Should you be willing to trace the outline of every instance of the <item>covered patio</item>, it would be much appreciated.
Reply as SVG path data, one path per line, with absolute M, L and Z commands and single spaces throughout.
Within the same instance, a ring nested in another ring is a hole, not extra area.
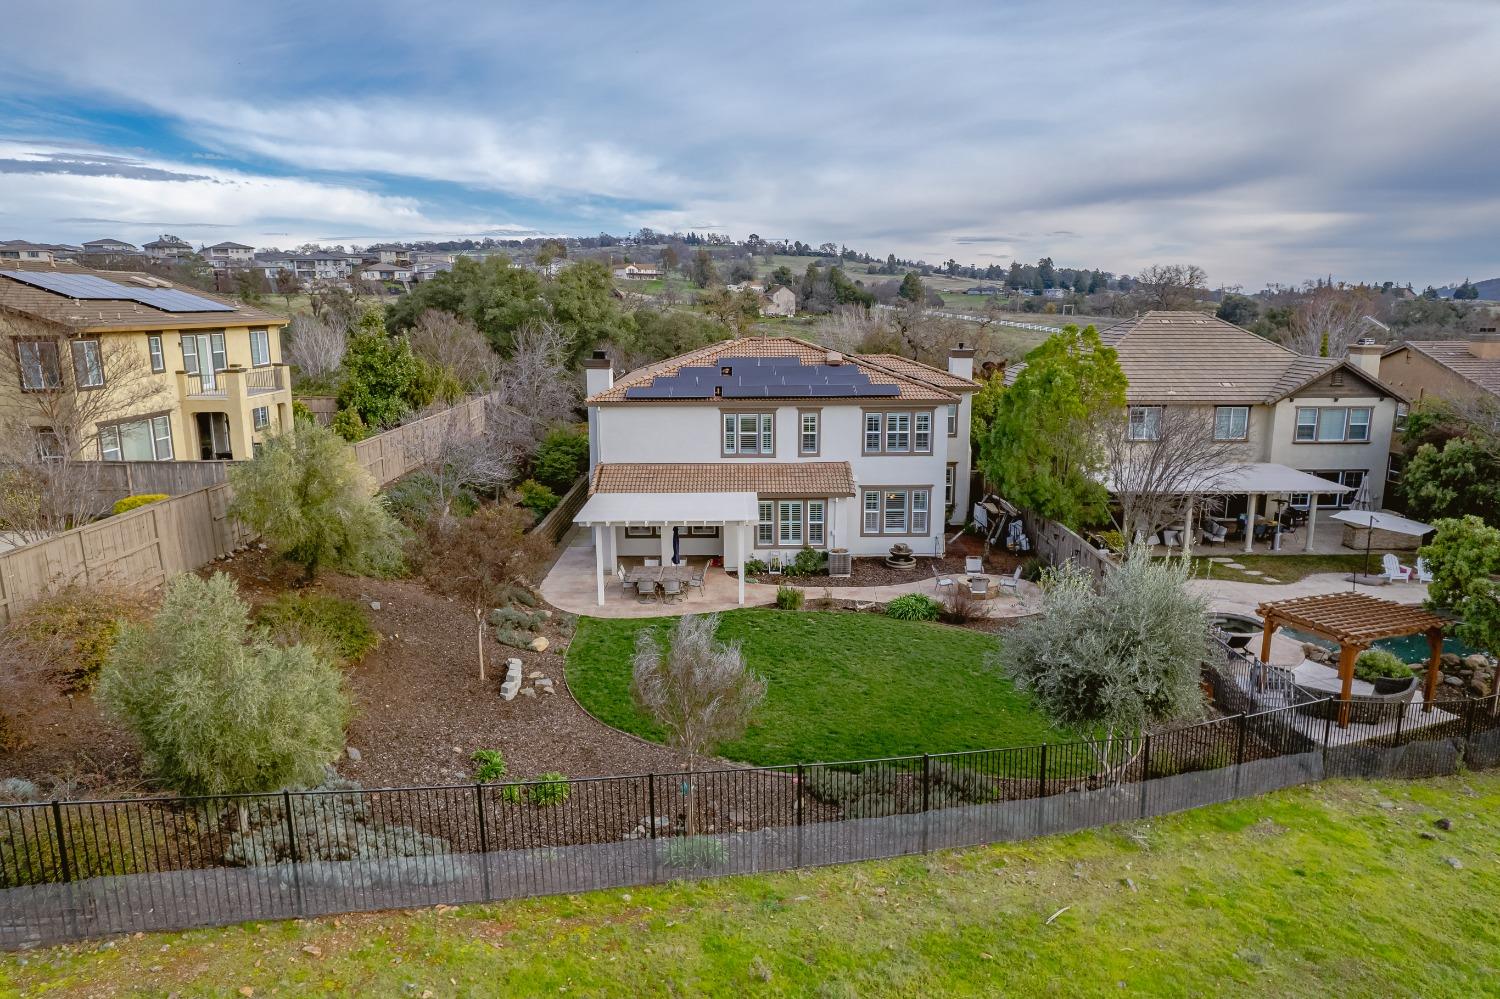
M 621 564 L 616 528 L 640 528 L 654 530 L 658 553 L 650 558 L 663 566 L 684 564 L 685 559 L 680 550 L 681 532 L 696 527 L 717 528 L 723 537 L 723 565 L 743 566 L 749 547 L 751 533 L 759 519 L 757 494 L 753 492 L 598 492 L 590 497 L 573 522 L 591 530 L 593 541 L 596 606 L 605 606 L 607 582 L 613 579 Z M 738 574 L 737 604 L 745 604 L 745 582 L 743 573 Z
M 1264 622 L 1260 661 L 1267 664 L 1271 659 L 1273 638 L 1279 627 L 1288 626 L 1329 639 L 1339 645 L 1337 673 L 1338 724 L 1341 729 L 1349 727 L 1351 700 L 1354 694 L 1354 673 L 1356 658 L 1377 640 L 1417 634 L 1425 634 L 1431 654 L 1423 684 L 1421 711 L 1431 713 L 1440 675 L 1444 620 L 1420 607 L 1386 600 L 1355 592 L 1338 592 L 1263 603 L 1256 610 Z M 1303 675 L 1300 681 L 1311 686 L 1310 678 Z
M 1183 520 L 1160 531 L 1161 538 L 1168 550 L 1177 549 L 1185 556 L 1192 554 L 1195 544 L 1206 550 L 1232 551 L 1241 546 L 1244 553 L 1253 553 L 1258 541 L 1270 552 L 1329 553 L 1344 551 L 1337 535 L 1327 534 L 1321 549 L 1317 539 L 1318 495 L 1344 495 L 1355 491 L 1350 487 L 1281 464 L 1262 462 L 1229 464 L 1187 477 L 1180 485 L 1165 492 L 1187 499 Z M 1213 498 L 1245 496 L 1246 513 L 1234 518 L 1212 516 L 1207 508 Z M 1284 530 L 1282 510 L 1291 506 L 1291 496 L 1308 496 L 1305 524 Z M 1228 538 L 1242 533 L 1242 537 L 1232 541 Z M 1278 510 L 1270 511 L 1274 502 Z

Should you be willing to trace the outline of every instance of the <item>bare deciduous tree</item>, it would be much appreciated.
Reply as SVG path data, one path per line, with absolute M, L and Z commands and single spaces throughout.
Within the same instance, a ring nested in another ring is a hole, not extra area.
M 485 438 L 491 448 L 517 462 L 531 454 L 551 430 L 576 420 L 583 389 L 578 376 L 568 368 L 573 351 L 573 336 L 561 326 L 545 322 L 531 322 L 515 333 L 513 356 L 498 365 L 487 406 Z
M 414 353 L 433 366 L 446 370 L 466 388 L 488 384 L 494 379 L 500 359 L 472 321 L 440 310 L 428 309 L 421 314 L 406 335 Z
M 1189 310 L 1195 308 L 1206 285 L 1206 273 L 1201 267 L 1191 264 L 1157 264 L 1144 269 L 1135 277 L 1135 287 L 1131 296 L 1137 308 L 1144 310 Z
M 437 430 L 428 440 L 426 457 L 437 492 L 439 517 L 451 518 L 454 501 L 462 490 L 470 489 L 488 492 L 497 492 L 516 477 L 518 457 L 512 450 L 495 447 L 492 435 L 488 432 L 475 434 L 461 415 L 467 411 L 462 406 L 448 411 L 447 419 L 439 419 Z
M 96 338 L 42 338 L 29 340 L 24 362 L 17 342 L 0 353 L 0 379 L 35 388 L 16 393 L 0 411 L 0 528 L 29 544 L 83 522 L 98 514 L 103 472 L 96 460 L 104 455 L 99 444 L 103 426 L 166 409 L 174 392 L 163 375 L 152 370 L 144 337 L 103 336 Z
M 813 333 L 813 338 L 827 346 L 845 353 L 868 352 L 882 352 L 868 350 L 866 344 L 881 340 L 883 345 L 896 346 L 898 342 L 878 311 L 855 304 L 840 306 L 833 312 L 819 319 Z
M 331 378 L 339 369 L 347 346 L 348 322 L 342 313 L 325 309 L 320 319 L 299 313 L 288 326 L 284 347 L 284 358 L 296 367 L 301 375 L 309 379 L 324 380 Z
M 1322 285 L 1313 288 L 1293 307 L 1290 332 L 1283 339 L 1283 345 L 1303 355 L 1339 358 L 1347 354 L 1349 347 L 1369 331 L 1364 318 L 1379 309 L 1379 296 L 1369 288 Z
M 767 683 L 747 668 L 739 642 L 724 643 L 715 638 L 719 623 L 718 614 L 703 615 L 686 615 L 678 619 L 664 648 L 654 631 L 645 628 L 638 635 L 632 673 L 632 694 L 638 706 L 665 730 L 670 744 L 683 754 L 685 771 L 692 775 L 698 757 L 743 734 L 756 707 L 763 701 Z M 689 778 L 685 830 L 690 836 L 695 830 L 695 805 L 692 783 Z
M 1118 505 L 1116 525 L 1128 541 L 1137 534 L 1148 538 L 1164 525 L 1184 515 L 1191 497 L 1214 493 L 1223 482 L 1225 466 L 1241 459 L 1238 442 L 1217 439 L 1212 410 L 1178 406 L 1160 408 L 1154 434 L 1147 440 L 1132 439 L 1127 419 L 1114 420 L 1106 431 L 1107 472 L 1110 488 Z

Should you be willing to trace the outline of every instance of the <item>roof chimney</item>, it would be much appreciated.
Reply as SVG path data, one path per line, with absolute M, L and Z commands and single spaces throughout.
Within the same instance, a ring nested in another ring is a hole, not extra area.
M 1492 332 L 1475 334 L 1468 343 L 1468 350 L 1471 355 L 1486 360 L 1500 360 L 1500 333 Z
M 950 351 L 948 361 L 948 373 L 970 381 L 973 377 L 975 350 L 966 348 L 963 342 L 960 342 L 957 347 Z
M 595 350 L 590 358 L 584 360 L 583 366 L 585 370 L 586 396 L 590 397 L 608 390 L 613 387 L 614 375 L 612 364 L 604 350 Z
M 1348 362 L 1352 365 L 1373 378 L 1378 378 L 1382 353 L 1385 347 L 1369 338 L 1362 338 L 1348 348 Z

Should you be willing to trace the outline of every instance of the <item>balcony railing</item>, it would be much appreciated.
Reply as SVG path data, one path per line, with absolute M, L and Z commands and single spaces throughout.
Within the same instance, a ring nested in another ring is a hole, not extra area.
M 199 373 L 184 373 L 184 395 L 189 398 L 227 398 L 231 393 L 235 379 L 243 379 L 242 386 L 245 395 L 256 396 L 279 391 L 288 386 L 289 381 L 284 372 L 285 366 L 280 364 L 248 369 L 233 367 L 219 370 L 206 377 Z
M 192 398 L 210 397 L 215 398 L 222 398 L 226 396 L 226 372 L 222 370 L 215 373 L 206 380 L 203 374 L 193 373 L 186 374 L 186 396 Z
M 283 388 L 282 366 L 278 365 L 250 369 L 245 375 L 246 390 L 248 394 L 255 395 L 278 391 Z

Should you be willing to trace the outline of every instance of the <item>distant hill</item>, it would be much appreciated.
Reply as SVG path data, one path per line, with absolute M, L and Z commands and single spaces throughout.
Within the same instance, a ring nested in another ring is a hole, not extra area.
M 1495 301 L 1500 300 L 1500 277 L 1478 281 L 1469 282 L 1479 289 L 1479 300 Z M 1448 286 L 1438 289 L 1438 294 L 1444 298 L 1452 298 L 1457 286 Z

